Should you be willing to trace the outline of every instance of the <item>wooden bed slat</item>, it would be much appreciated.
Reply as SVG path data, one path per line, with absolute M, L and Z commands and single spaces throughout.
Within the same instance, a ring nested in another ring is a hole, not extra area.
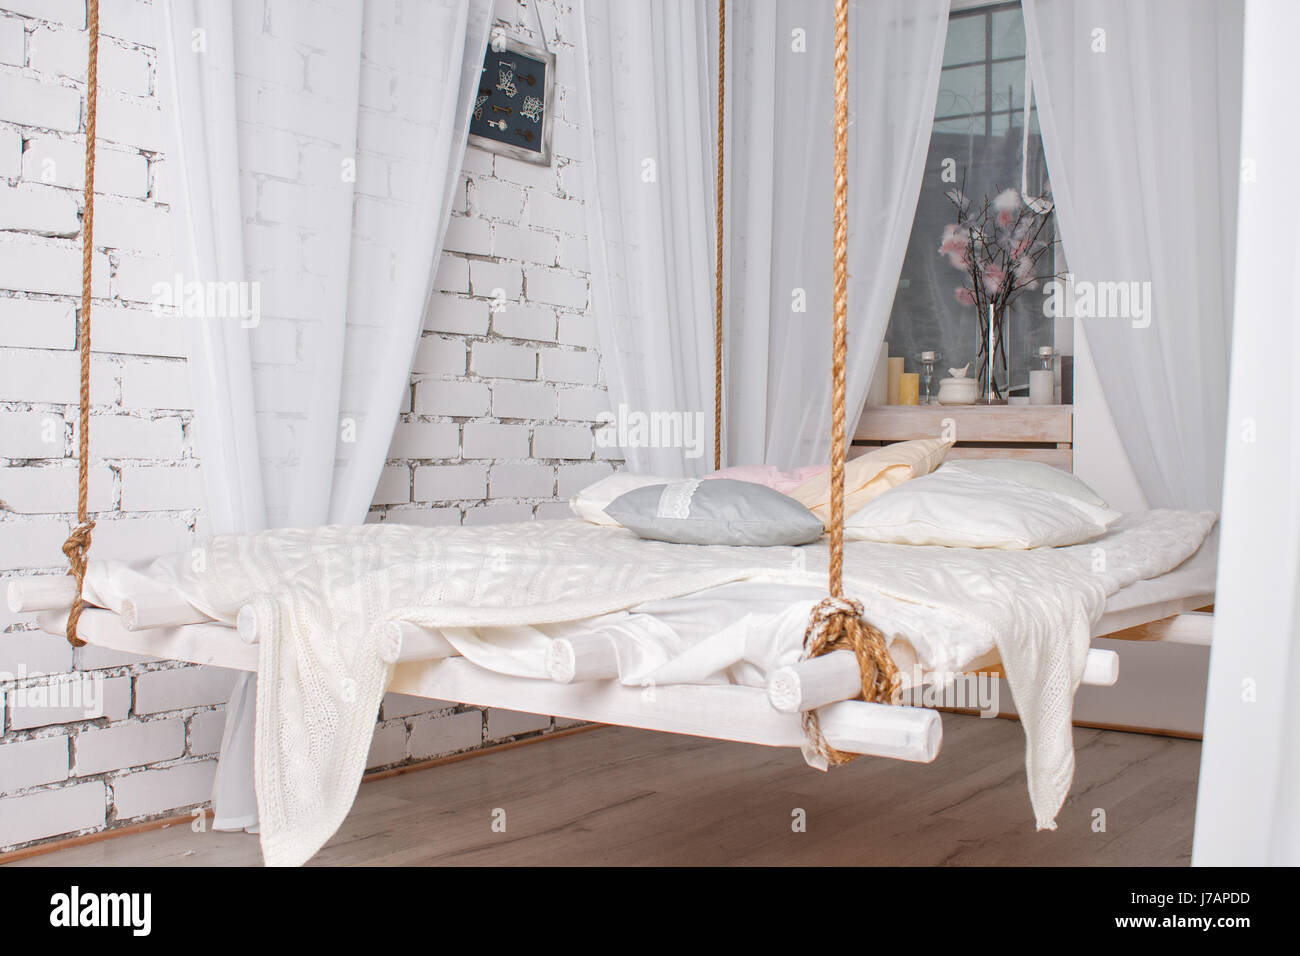
M 1204 612 L 1211 621 L 1214 614 L 1206 608 L 1212 606 L 1213 594 L 1203 594 L 1151 604 L 1141 605 L 1123 610 L 1106 612 L 1091 633 L 1092 638 L 1104 637 L 1116 639 L 1125 639 L 1124 634 L 1144 626 L 1162 623 L 1170 619 L 1194 612 Z M 1154 640 L 1168 640 L 1169 638 L 1136 637 L 1126 639 Z M 1179 641 L 1177 631 L 1171 643 L 1195 643 L 1187 641 Z M 1205 627 L 1208 641 L 1208 623 L 1200 626 Z
M 1211 646 L 1214 614 L 1202 611 L 1190 611 L 1172 617 L 1140 624 L 1105 636 L 1111 639 L 1139 641 L 1156 641 L 1174 644 L 1187 644 L 1206 647 Z

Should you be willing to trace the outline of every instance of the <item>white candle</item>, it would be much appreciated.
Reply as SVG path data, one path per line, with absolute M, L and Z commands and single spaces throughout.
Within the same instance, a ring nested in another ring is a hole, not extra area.
M 1053 370 L 1030 370 L 1030 405 L 1048 405 L 1055 404 L 1055 379 Z
M 921 353 L 922 362 L 931 362 L 935 360 L 935 351 L 926 350 Z

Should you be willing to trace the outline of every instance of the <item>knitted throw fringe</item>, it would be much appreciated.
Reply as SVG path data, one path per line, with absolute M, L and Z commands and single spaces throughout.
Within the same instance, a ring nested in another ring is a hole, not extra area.
M 78 340 L 80 364 L 78 442 L 78 522 L 61 548 L 69 560 L 70 572 L 77 582 L 77 595 L 69 612 L 65 633 L 70 644 L 76 648 L 86 643 L 78 637 L 79 620 L 86 606 L 82 594 L 94 522 L 88 518 L 88 484 L 90 405 L 90 325 L 93 246 L 94 182 L 97 102 L 97 65 L 99 10 L 98 0 L 87 0 L 88 45 L 87 104 L 82 261 L 82 300 L 78 326 Z

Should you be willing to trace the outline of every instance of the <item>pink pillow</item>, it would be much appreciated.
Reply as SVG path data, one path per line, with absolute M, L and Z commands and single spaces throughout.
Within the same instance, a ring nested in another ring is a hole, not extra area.
M 814 465 L 801 467 L 790 472 L 782 472 L 777 467 L 769 465 L 748 465 L 730 467 L 705 475 L 704 479 L 716 479 L 720 478 L 744 481 L 766 486 L 783 494 L 788 494 L 806 481 L 827 470 L 829 465 Z

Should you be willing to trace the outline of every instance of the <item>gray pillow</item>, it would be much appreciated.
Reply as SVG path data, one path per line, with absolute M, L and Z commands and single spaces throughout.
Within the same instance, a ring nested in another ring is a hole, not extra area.
M 763 485 L 729 479 L 691 480 L 642 487 L 623 494 L 605 508 L 606 514 L 641 537 L 684 544 L 747 546 L 801 545 L 817 540 L 823 532 L 822 521 L 800 502 Z

